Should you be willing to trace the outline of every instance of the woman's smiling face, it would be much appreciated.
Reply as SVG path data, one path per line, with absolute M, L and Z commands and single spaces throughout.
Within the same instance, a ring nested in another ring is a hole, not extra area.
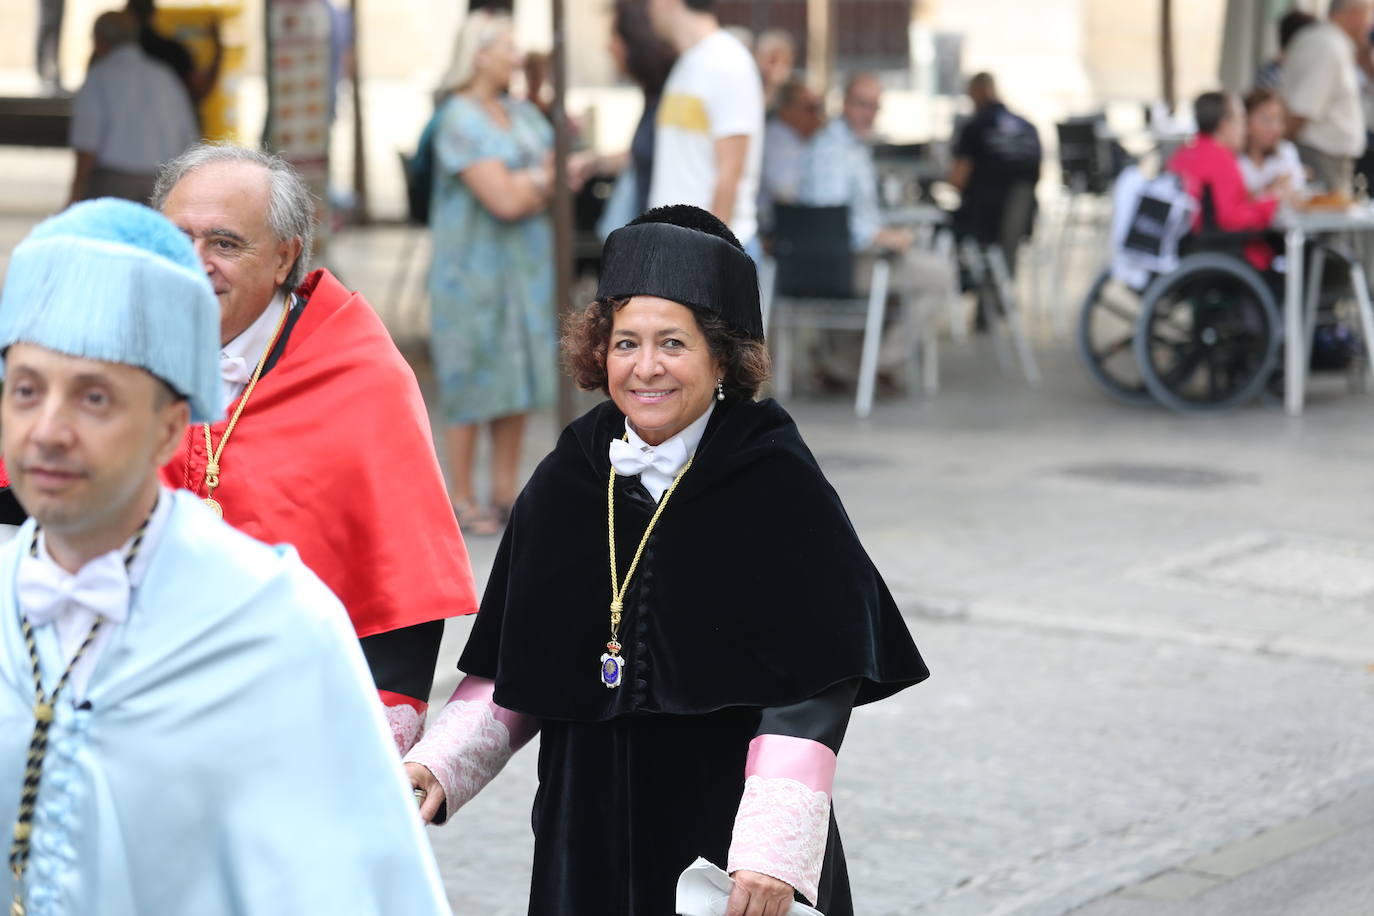
M 671 300 L 650 296 L 634 296 L 614 314 L 606 362 L 608 387 L 611 398 L 643 440 L 652 445 L 660 444 L 683 430 L 705 412 L 715 394 L 716 383 L 723 373 L 692 310 Z

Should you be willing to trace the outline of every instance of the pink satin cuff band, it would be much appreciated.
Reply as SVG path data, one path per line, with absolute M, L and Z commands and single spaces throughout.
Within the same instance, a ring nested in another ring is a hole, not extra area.
M 825 745 L 813 740 L 781 735 L 765 734 L 754 738 L 750 744 L 744 777 L 759 776 L 769 779 L 784 778 L 798 781 L 813 791 L 832 795 L 837 763 L 836 754 Z

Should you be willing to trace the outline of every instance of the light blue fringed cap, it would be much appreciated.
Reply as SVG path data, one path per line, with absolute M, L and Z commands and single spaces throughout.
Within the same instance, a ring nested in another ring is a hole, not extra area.
M 12 252 L 0 302 L 0 352 L 17 342 L 33 343 L 59 353 L 140 367 L 161 379 L 189 401 L 192 422 L 215 422 L 223 416 L 218 365 L 220 320 L 219 305 L 190 240 L 162 215 L 140 204 L 106 198 L 80 203 L 39 224 Z

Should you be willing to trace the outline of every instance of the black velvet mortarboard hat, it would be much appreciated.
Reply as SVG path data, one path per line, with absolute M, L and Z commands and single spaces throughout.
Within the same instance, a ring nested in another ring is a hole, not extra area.
M 718 317 L 732 328 L 757 341 L 764 337 L 757 272 L 754 262 L 725 227 L 710 213 L 695 207 L 680 205 L 651 210 L 631 223 L 611 233 L 603 247 L 597 298 L 626 298 L 637 295 L 651 295 L 677 302 L 703 314 Z

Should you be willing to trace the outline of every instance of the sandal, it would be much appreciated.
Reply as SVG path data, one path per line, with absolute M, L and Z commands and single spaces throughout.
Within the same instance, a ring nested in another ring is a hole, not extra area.
M 501 534 L 505 524 L 494 514 L 493 510 L 475 506 L 470 503 L 455 503 L 453 507 L 461 532 L 465 536 L 488 537 Z

